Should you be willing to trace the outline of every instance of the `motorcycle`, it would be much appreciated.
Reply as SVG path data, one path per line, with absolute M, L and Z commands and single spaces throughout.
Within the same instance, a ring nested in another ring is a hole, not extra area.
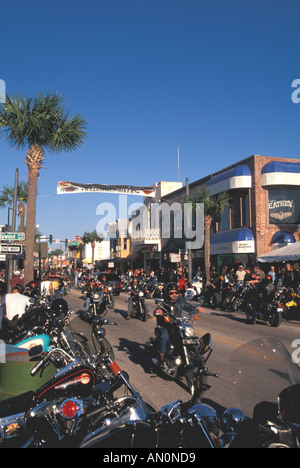
M 254 284 L 248 283 L 246 282 L 239 287 L 236 293 L 236 297 L 233 302 L 232 306 L 232 310 L 235 312 L 239 310 L 246 311 L 247 305 L 248 304 L 251 293 L 255 288 Z
M 84 314 L 86 318 L 90 320 L 94 317 L 100 316 L 104 317 L 107 312 L 107 308 L 113 308 L 114 300 L 112 294 L 112 288 L 105 287 L 102 292 L 98 289 L 90 292 L 84 291 L 85 297 L 90 296 L 90 302 L 89 309 L 85 310 Z
M 139 289 L 137 290 L 131 290 L 130 293 L 130 317 L 139 319 L 144 322 L 146 322 L 148 318 L 148 310 L 147 305 L 145 301 L 145 293 L 143 290 Z
M 154 278 L 154 279 L 150 281 L 147 288 L 148 292 L 147 294 L 147 298 L 162 298 L 163 296 L 164 287 L 164 283 L 158 282 L 156 278 Z
M 29 350 L 20 348 L 16 354 L 16 349 L 10 345 L 5 345 L 5 356 L 1 356 L 0 363 L 0 400 L 0 433 L 0 447 L 20 447 L 24 448 L 53 447 L 73 447 L 102 423 L 101 416 L 110 406 L 110 401 L 114 400 L 114 394 L 124 383 L 119 374 L 125 379 L 129 379 L 127 374 L 121 372 L 116 362 L 108 341 L 104 339 L 105 332 L 103 324 L 112 324 L 107 320 L 95 320 L 93 326 L 93 332 L 97 341 L 101 344 L 100 351 L 89 357 L 82 355 L 75 358 L 60 348 L 52 348 L 48 352 L 40 354 L 42 347 L 38 346 Z M 12 393 L 17 394 L 15 398 L 10 398 Z
M 248 443 L 252 448 L 300 448 L 299 434 L 300 418 L 300 370 L 296 362 L 299 362 L 299 350 L 295 350 L 291 356 L 281 341 L 270 338 L 264 338 L 251 341 L 234 351 L 229 362 L 235 372 L 234 386 L 239 403 L 244 412 L 245 416 L 252 420 L 248 432 L 249 436 Z
M 202 275 L 194 278 L 188 286 L 185 293 L 185 298 L 188 300 L 202 301 L 201 300 L 204 290 L 204 279 Z
M 295 292 L 292 288 L 283 288 L 283 290 L 279 291 L 282 295 L 282 301 L 284 305 L 284 311 L 283 315 L 286 320 L 299 319 L 300 315 L 300 296 L 299 292 Z
M 189 390 L 193 394 L 195 390 L 195 386 L 200 382 L 200 386 L 205 390 L 207 389 L 207 376 L 218 377 L 218 374 L 212 374 L 207 372 L 206 363 L 212 353 L 211 344 L 211 337 L 209 333 L 200 339 L 196 336 L 192 322 L 187 316 L 176 317 L 169 312 L 164 306 L 163 300 L 157 299 L 155 303 L 159 305 L 154 314 L 159 310 L 163 317 L 166 323 L 170 324 L 169 333 L 169 341 L 167 351 L 164 358 L 164 366 L 159 366 L 159 328 L 154 329 L 156 337 L 151 337 L 145 346 L 145 350 L 152 357 L 152 361 L 165 378 L 175 380 L 184 377 Z M 199 316 L 195 314 L 194 319 L 199 321 Z M 205 353 L 208 356 L 204 357 Z
M 263 292 L 259 292 L 257 288 L 253 289 L 250 295 L 246 310 L 247 323 L 251 324 L 255 324 L 258 319 L 264 322 L 269 322 L 272 327 L 279 327 L 281 323 L 282 319 L 282 315 L 284 311 L 284 304 L 281 303 L 281 296 L 277 294 L 274 285 L 270 285 L 265 288 Z
M 146 403 L 130 384 L 123 371 L 115 367 L 114 373 L 122 379 L 131 394 L 110 402 L 109 408 L 103 412 L 102 417 L 99 421 L 99 427 L 85 437 L 77 447 L 82 448 L 156 448 L 211 448 L 229 448 L 235 443 L 244 425 L 245 418 L 241 410 L 234 408 L 227 409 L 220 417 L 215 410 L 210 406 L 201 402 L 201 395 L 203 391 L 203 386 L 196 382 L 194 394 L 190 400 L 186 402 L 179 400 L 169 403 L 157 411 Z M 208 336 L 198 342 L 203 354 L 210 351 L 210 346 Z
M 61 348 L 74 356 L 84 347 L 87 340 L 82 333 L 75 332 L 71 332 L 69 326 L 69 318 L 72 312 L 65 300 L 61 298 L 50 302 L 48 298 L 41 295 L 31 300 L 31 305 L 24 315 L 19 319 L 12 323 L 7 322 L 8 325 L 4 325 L 4 331 L 3 338 L 5 343 L 14 345 L 16 347 L 26 349 L 30 349 L 38 345 L 42 345 L 44 353 L 52 347 L 56 347 Z

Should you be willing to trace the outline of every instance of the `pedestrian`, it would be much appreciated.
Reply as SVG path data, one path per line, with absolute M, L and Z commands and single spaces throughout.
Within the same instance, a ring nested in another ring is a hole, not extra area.
M 24 288 L 24 278 L 21 277 L 21 272 L 19 271 L 15 271 L 13 277 L 10 282 L 10 286 L 11 290 L 11 292 L 16 284 L 21 284 Z
M 26 310 L 30 305 L 30 297 L 23 295 L 24 288 L 21 284 L 17 284 L 13 288 L 11 293 L 5 295 L 5 307 L 6 305 L 5 317 L 10 321 L 17 319 L 15 318 L 20 318 L 25 314 Z
M 54 290 L 53 285 L 48 276 L 44 276 L 41 283 L 41 293 L 45 295 L 50 299 L 52 299 L 54 292 Z
M 268 274 L 269 275 L 272 277 L 272 283 L 275 284 L 276 282 L 276 273 L 275 266 L 271 266 L 270 270 Z
M 246 272 L 243 265 L 239 265 L 239 266 L 235 274 L 235 279 L 237 283 L 237 286 L 239 286 L 244 283 L 245 277 L 247 273 Z
M 287 263 L 286 266 L 286 270 L 283 281 L 283 286 L 287 288 L 294 288 L 295 286 L 295 275 L 292 267 L 291 264 Z

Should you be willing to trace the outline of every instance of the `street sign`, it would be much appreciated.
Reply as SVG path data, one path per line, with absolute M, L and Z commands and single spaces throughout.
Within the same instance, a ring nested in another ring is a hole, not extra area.
M 0 232 L 0 241 L 7 240 L 25 240 L 25 233 L 18 232 L 16 233 L 11 232 L 7 233 Z
M 22 252 L 22 245 L 20 244 L 0 244 L 0 253 L 3 254 L 11 254 L 9 253 L 17 254 L 21 254 Z

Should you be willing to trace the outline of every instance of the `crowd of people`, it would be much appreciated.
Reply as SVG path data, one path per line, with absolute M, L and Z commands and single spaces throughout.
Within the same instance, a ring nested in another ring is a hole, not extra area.
M 272 278 L 272 282 L 277 289 L 284 287 L 298 289 L 300 284 L 300 265 L 297 263 L 293 265 L 286 263 L 278 266 L 270 265 L 267 269 L 263 270 L 258 266 L 251 268 L 247 266 L 245 267 L 241 264 L 231 267 L 224 267 L 220 274 L 213 266 L 210 272 L 210 283 L 215 284 L 222 277 L 239 285 L 245 282 L 250 282 L 254 284 L 262 282 L 267 276 Z M 81 269 L 46 270 L 43 274 L 40 285 L 40 290 L 51 299 L 64 295 L 68 293 L 72 284 L 78 285 L 79 279 L 83 277 L 88 280 L 93 276 L 91 270 L 85 268 Z M 22 271 L 15 271 L 10 283 L 10 288 L 11 292 L 7 294 L 7 284 L 5 281 L 5 270 L 0 270 L 0 293 L 1 297 L 0 308 L 0 325 L 4 314 L 9 318 L 13 317 L 17 309 L 22 313 L 28 305 L 28 297 L 23 295 L 25 290 L 24 275 Z M 187 286 L 188 271 L 183 268 L 164 268 L 146 273 L 143 268 L 137 268 L 118 273 L 127 277 L 133 282 L 134 278 L 138 278 L 138 282 L 144 278 L 154 277 L 160 282 L 165 284 L 174 283 L 178 284 L 179 291 L 183 292 Z M 193 275 L 194 278 L 201 278 L 204 284 L 206 284 L 205 274 L 199 267 Z
M 279 290 L 283 287 L 290 288 L 297 290 L 300 284 L 300 268 L 299 264 L 294 264 L 293 266 L 289 263 L 278 266 L 271 265 L 264 271 L 258 266 L 251 268 L 247 266 L 246 268 L 241 264 L 236 268 L 224 268 L 221 274 L 222 277 L 226 277 L 231 282 L 237 283 L 239 285 L 244 282 L 250 282 L 253 284 L 259 283 L 266 279 L 266 277 L 271 277 L 272 284 Z M 211 282 L 214 282 L 219 276 L 214 268 L 211 273 Z

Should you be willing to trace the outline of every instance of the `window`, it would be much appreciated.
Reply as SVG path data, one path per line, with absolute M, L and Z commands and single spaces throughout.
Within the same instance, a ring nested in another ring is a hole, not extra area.
M 221 214 L 220 219 L 219 226 L 219 230 L 223 231 L 224 230 L 228 230 L 231 228 L 230 217 L 230 213 L 231 209 L 230 207 L 226 207 L 228 208 Z
M 250 226 L 250 218 L 249 199 L 249 193 L 246 193 L 242 195 L 241 206 L 242 211 L 241 218 L 242 222 L 242 226 Z
M 268 210 L 269 212 L 269 224 L 273 224 L 278 225 L 283 224 L 288 225 L 293 224 L 300 224 L 300 190 L 296 189 L 270 189 L 269 192 Z

